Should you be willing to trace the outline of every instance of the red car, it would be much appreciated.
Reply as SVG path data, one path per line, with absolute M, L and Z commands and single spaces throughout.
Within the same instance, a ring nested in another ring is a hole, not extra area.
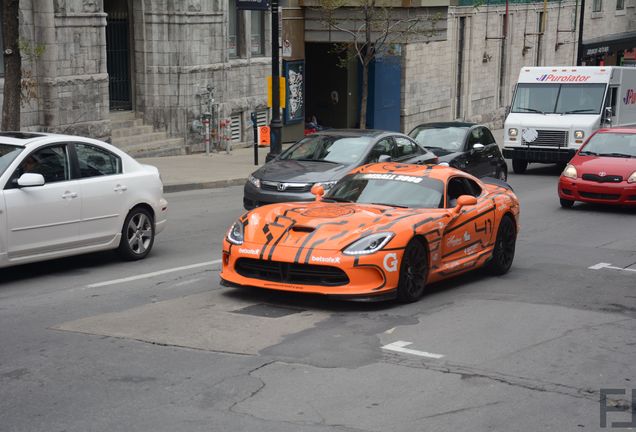
M 587 142 L 581 147 L 566 167 L 560 177 L 558 188 L 561 206 L 567 208 L 572 207 L 575 201 L 606 204 L 636 206 L 636 129 L 616 128 L 614 129 L 601 129 L 591 135 Z

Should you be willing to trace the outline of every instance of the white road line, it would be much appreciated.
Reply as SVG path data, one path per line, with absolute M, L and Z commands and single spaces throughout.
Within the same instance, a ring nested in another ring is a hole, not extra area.
M 205 262 L 184 266 L 167 269 L 149 273 L 142 274 L 125 278 L 118 279 L 87 285 L 88 288 L 94 288 L 128 282 L 143 279 L 150 278 L 161 275 L 169 273 L 181 271 L 201 267 L 210 266 L 221 263 L 221 259 L 212 261 Z
M 632 272 L 636 272 L 636 269 L 624 268 L 613 266 L 609 263 L 599 263 L 597 264 L 589 267 L 587 268 L 593 270 L 606 269 L 610 269 L 623 271 Z
M 415 355 L 428 358 L 439 359 L 444 357 L 444 355 L 438 354 L 422 351 L 406 348 L 405 347 L 412 344 L 411 342 L 403 341 L 397 341 L 384 346 L 383 345 L 382 349 L 397 352 Z

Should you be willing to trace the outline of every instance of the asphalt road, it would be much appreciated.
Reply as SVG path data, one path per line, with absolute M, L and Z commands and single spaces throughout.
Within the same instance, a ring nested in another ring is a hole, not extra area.
M 608 412 L 606 429 L 601 429 L 599 402 L 602 388 L 626 390 L 627 395 L 613 394 L 607 405 L 627 408 L 636 379 L 636 211 L 577 205 L 573 210 L 561 210 L 556 193 L 557 169 L 539 167 L 509 179 L 522 201 L 522 228 L 512 271 L 499 279 L 472 273 L 434 286 L 419 303 L 404 305 L 395 303 L 367 304 L 330 301 L 320 297 L 220 288 L 218 278 L 221 239 L 230 223 L 241 213 L 241 187 L 170 194 L 170 225 L 157 240 L 153 254 L 143 262 L 122 263 L 110 252 L 0 270 L 0 431 L 584 431 L 609 430 L 613 422 L 630 422 L 630 413 Z

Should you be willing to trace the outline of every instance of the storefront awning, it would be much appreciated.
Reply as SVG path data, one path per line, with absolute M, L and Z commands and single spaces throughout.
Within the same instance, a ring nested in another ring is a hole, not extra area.
M 588 39 L 583 41 L 582 52 L 582 56 L 593 56 L 599 54 L 604 54 L 610 52 L 614 52 L 618 50 L 627 50 L 636 48 L 636 32 L 626 32 L 622 33 L 618 33 L 595 38 Z

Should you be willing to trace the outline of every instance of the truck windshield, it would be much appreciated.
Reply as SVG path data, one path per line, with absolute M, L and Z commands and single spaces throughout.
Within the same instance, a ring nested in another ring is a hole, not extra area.
M 517 113 L 566 114 L 599 114 L 602 106 L 606 85 L 602 83 L 586 84 L 535 84 L 523 83 L 518 85 L 511 112 Z

